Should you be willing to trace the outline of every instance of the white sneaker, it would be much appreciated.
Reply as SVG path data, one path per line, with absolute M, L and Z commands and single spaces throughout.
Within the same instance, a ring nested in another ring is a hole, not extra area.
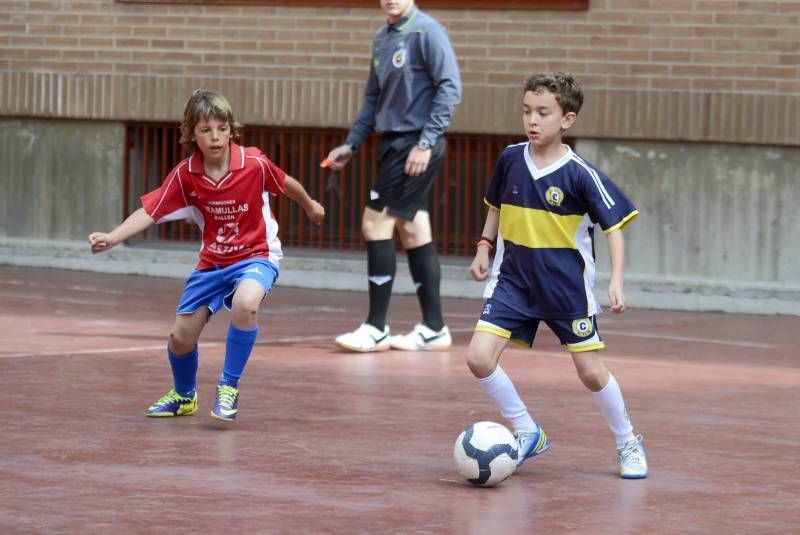
M 338 336 L 335 340 L 335 344 L 340 347 L 351 351 L 362 352 L 367 352 L 384 351 L 390 349 L 389 338 L 389 328 L 387 324 L 382 331 L 369 324 L 365 323 L 358 327 L 355 331 Z
M 642 479 L 647 477 L 648 473 L 648 469 L 645 451 L 643 445 L 643 439 L 641 435 L 637 435 L 635 438 L 627 442 L 622 448 L 618 449 L 618 455 L 620 463 L 620 476 L 625 479 Z
M 394 349 L 413 351 L 445 351 L 449 349 L 453 343 L 449 329 L 446 325 L 439 331 L 434 331 L 428 327 L 422 324 L 417 324 L 410 334 L 404 335 L 391 336 L 389 339 L 390 346 Z

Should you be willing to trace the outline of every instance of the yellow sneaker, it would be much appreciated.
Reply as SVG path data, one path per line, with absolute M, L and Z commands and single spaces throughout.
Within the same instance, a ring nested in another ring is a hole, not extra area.
M 146 416 L 151 417 L 169 417 L 189 415 L 195 413 L 198 408 L 198 400 L 196 391 L 192 398 L 180 396 L 173 388 L 165 395 L 148 408 L 146 412 Z

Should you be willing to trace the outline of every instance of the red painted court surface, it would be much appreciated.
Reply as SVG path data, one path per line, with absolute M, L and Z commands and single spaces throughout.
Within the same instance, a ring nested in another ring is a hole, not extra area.
M 445 299 L 446 319 L 455 333 L 455 346 L 447 353 L 348 354 L 333 348 L 333 337 L 356 326 L 365 315 L 366 294 L 276 288 L 261 309 L 261 335 L 243 379 L 238 421 L 226 425 L 209 417 L 222 354 L 228 314 L 213 318 L 201 341 L 199 388 L 201 410 L 193 416 L 170 419 L 145 419 L 143 410 L 172 386 L 164 346 L 183 281 L 178 280 L 0 267 L 0 396 L 2 427 L 0 446 L 0 533 L 429 533 L 798 533 L 800 529 L 800 353 L 797 346 L 800 318 L 630 310 L 621 316 L 602 315 L 599 326 L 608 344 L 604 359 L 621 383 L 636 430 L 644 435 L 652 470 L 648 480 L 619 480 L 614 443 L 590 394 L 579 383 L 570 360 L 548 331 L 541 332 L 538 350 L 508 349 L 502 361 L 530 408 L 550 435 L 553 447 L 495 489 L 473 488 L 458 476 L 451 457 L 454 439 L 467 424 L 480 420 L 503 421 L 463 364 L 465 350 L 481 301 Z M 389 318 L 394 331 L 409 330 L 419 318 L 415 297 L 395 296 Z

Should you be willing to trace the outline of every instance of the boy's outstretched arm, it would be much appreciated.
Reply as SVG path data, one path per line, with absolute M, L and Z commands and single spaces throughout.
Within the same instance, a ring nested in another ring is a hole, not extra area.
M 295 179 L 289 175 L 285 175 L 285 193 L 288 197 L 302 206 L 310 220 L 317 225 L 321 224 L 325 216 L 325 209 L 320 203 L 310 197 L 304 187 Z
M 608 247 L 611 266 L 611 274 L 608 294 L 611 306 L 611 312 L 620 313 L 624 312 L 626 303 L 623 290 L 624 268 L 624 239 L 622 230 L 618 229 L 607 234 Z
M 476 252 L 475 257 L 469 268 L 470 275 L 477 281 L 485 280 L 489 274 L 489 255 L 492 248 L 487 245 L 481 244 L 476 247 Z M 499 225 L 499 210 L 490 206 L 486 218 L 485 224 L 482 233 L 482 237 L 488 238 L 494 242 L 497 238 Z
M 96 232 L 92 233 L 87 237 L 90 244 L 91 250 L 94 254 L 108 250 L 125 240 L 136 234 L 142 232 L 155 223 L 151 216 L 141 207 L 129 216 L 117 227 L 109 233 Z

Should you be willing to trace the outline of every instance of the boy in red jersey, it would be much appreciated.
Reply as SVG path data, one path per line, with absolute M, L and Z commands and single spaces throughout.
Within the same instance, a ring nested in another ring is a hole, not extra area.
M 613 313 L 622 313 L 626 307 L 623 286 L 624 243 L 622 229 L 638 216 L 638 210 L 609 178 L 562 143 L 563 134 L 574 124 L 583 102 L 582 90 L 570 74 L 557 73 L 533 75 L 524 85 L 522 104 L 524 128 L 529 142 L 508 146 L 499 157 L 484 199 L 489 208 L 483 232 L 469 272 L 477 280 L 490 279 L 483 297 L 487 298 L 468 350 L 467 365 L 515 429 L 519 443 L 519 464 L 550 449 L 548 437 L 528 411 L 510 379 L 498 363 L 508 340 L 531 347 L 539 324 L 546 323 L 571 354 L 579 379 L 591 391 L 616 439 L 621 478 L 642 479 L 649 473 L 641 436 L 634 435 L 619 385 L 597 354 L 605 345 L 598 333 L 596 315 L 601 311 L 592 293 L 595 271 L 593 237 L 596 225 L 607 235 L 611 269 L 608 295 Z M 489 270 L 489 254 L 497 241 L 494 265 Z
M 94 232 L 88 238 L 93 254 L 105 251 L 156 223 L 191 218 L 203 231 L 199 262 L 187 281 L 169 337 L 167 352 L 173 374 L 174 388 L 148 408 L 146 416 L 167 417 L 189 415 L 197 411 L 196 377 L 198 366 L 197 340 L 210 317 L 223 306 L 232 311 L 232 318 L 227 335 L 225 360 L 217 388 L 217 398 L 211 416 L 226 421 L 234 420 L 238 412 L 239 382 L 258 334 L 257 314 L 259 307 L 278 275 L 278 266 L 282 255 L 276 220 L 270 210 L 268 195 L 284 194 L 301 205 L 312 222 L 319 225 L 326 214 L 323 206 L 309 196 L 301 184 L 270 161 L 258 148 L 236 145 L 241 125 L 234 120 L 230 104 L 224 96 L 204 89 L 194 91 L 186 105 L 181 126 L 181 142 L 192 149 L 192 153 L 169 173 L 159 188 L 142 196 L 142 206 L 110 233 Z

